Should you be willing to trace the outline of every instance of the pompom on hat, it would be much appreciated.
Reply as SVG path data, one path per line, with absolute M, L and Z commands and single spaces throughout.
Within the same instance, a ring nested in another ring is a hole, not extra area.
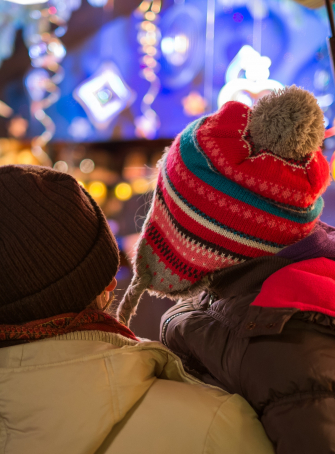
M 127 324 L 134 313 L 142 293 L 146 290 L 160 296 L 167 296 L 173 299 L 192 294 L 206 287 L 215 271 L 259 257 L 273 255 L 308 235 L 313 229 L 322 211 L 323 205 L 322 194 L 330 182 L 329 167 L 319 148 L 324 138 L 323 114 L 314 96 L 305 90 L 292 86 L 262 98 L 253 109 L 235 101 L 227 102 L 218 112 L 193 122 L 178 136 L 161 160 L 157 188 L 137 246 L 133 279 L 119 307 L 118 316 L 120 321 Z

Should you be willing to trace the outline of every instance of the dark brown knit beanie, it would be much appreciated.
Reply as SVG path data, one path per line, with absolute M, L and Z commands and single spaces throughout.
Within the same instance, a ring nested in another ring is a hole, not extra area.
M 38 166 L 19 166 L 12 165 L 0 167 L 0 324 L 16 324 L 49 317 L 64 313 L 81 311 L 90 304 L 112 280 L 116 273 L 119 263 L 119 255 L 116 241 L 100 208 L 84 189 L 69 175 Z

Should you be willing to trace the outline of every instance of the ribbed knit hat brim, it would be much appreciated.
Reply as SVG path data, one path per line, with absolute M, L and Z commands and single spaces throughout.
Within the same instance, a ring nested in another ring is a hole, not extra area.
M 89 305 L 94 299 L 111 282 L 117 271 L 119 263 L 119 255 L 116 241 L 100 208 L 85 190 L 70 176 L 45 168 L 34 166 L 5 166 L 0 169 L 0 274 L 0 323 L 21 323 L 48 317 L 68 312 L 79 312 Z

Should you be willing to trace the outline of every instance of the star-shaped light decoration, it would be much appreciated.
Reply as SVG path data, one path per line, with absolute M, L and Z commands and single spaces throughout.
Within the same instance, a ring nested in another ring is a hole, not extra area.
M 189 95 L 183 98 L 182 99 L 182 103 L 184 110 L 185 115 L 192 116 L 197 116 L 201 115 L 205 112 L 207 105 L 207 103 L 205 99 L 198 92 L 194 91 L 192 91 Z
M 133 103 L 136 96 L 134 91 L 130 89 L 122 77 L 117 67 L 114 63 L 105 63 L 99 68 L 97 72 L 77 87 L 74 91 L 73 95 L 77 102 L 82 106 L 91 122 L 97 129 L 106 129 L 112 121 L 120 112 Z

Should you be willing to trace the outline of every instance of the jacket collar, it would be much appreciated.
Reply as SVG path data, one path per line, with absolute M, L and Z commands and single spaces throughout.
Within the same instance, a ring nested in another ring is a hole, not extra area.
M 335 228 L 319 221 L 311 234 L 307 237 L 292 245 L 285 248 L 276 255 L 272 256 L 265 256 L 249 260 L 241 264 L 217 271 L 213 275 L 211 283 L 207 289 L 208 293 L 213 294 L 220 298 L 228 298 L 255 292 L 259 291 L 264 281 L 272 274 L 284 267 L 292 263 L 319 257 L 329 258 L 335 260 Z
M 294 244 L 281 250 L 277 255 L 277 257 L 281 257 L 288 258 L 295 262 L 316 258 L 325 257 L 323 258 L 335 259 L 335 228 L 319 221 L 316 225 L 312 233 L 305 238 Z
M 214 294 L 221 299 L 222 298 L 228 298 L 255 292 L 259 290 L 265 280 L 272 274 L 285 266 L 289 265 L 293 261 L 287 258 L 274 256 L 265 256 L 249 260 L 241 264 L 224 269 L 214 273 L 211 284 L 208 288 L 208 292 Z

